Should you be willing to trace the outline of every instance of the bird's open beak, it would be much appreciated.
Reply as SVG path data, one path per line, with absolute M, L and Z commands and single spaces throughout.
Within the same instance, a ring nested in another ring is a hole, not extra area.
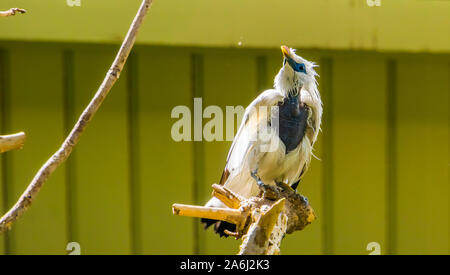
M 281 50 L 283 54 L 283 56 L 287 58 L 291 56 L 289 56 L 290 50 L 287 46 L 282 45 L 284 46 L 281 46 Z

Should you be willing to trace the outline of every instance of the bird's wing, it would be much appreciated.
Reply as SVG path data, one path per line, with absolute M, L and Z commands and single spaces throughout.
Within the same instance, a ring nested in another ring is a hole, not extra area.
M 300 173 L 297 178 L 294 182 L 293 187 L 296 187 L 303 176 L 309 167 L 311 156 L 313 155 L 312 150 L 314 144 L 317 138 L 318 133 L 320 130 L 322 114 L 322 104 L 320 98 L 316 93 L 316 98 L 313 98 L 314 93 L 312 93 L 302 88 L 301 93 L 301 101 L 308 106 L 308 110 L 307 125 L 305 135 L 303 138 L 306 138 L 309 143 L 310 149 L 305 151 L 310 151 L 310 154 L 306 156 L 306 161 L 303 166 Z
M 307 131 L 307 135 L 310 140 L 313 146 L 317 138 L 318 134 L 320 130 L 322 115 L 323 110 L 321 101 L 320 96 L 316 88 L 311 88 L 317 92 L 311 92 L 306 89 L 301 89 L 301 102 L 307 105 L 310 109 L 310 115 L 308 116 L 307 127 L 308 125 Z
M 232 144 L 229 151 L 226 164 L 219 184 L 224 185 L 229 177 L 233 172 L 242 168 L 244 164 L 243 163 L 253 144 L 254 140 L 252 140 L 250 132 L 257 130 L 255 129 L 248 129 L 252 127 L 257 127 L 257 125 L 253 125 L 252 120 L 253 122 L 252 116 L 257 114 L 253 111 L 262 106 L 272 106 L 283 99 L 283 94 L 279 91 L 273 89 L 269 89 L 260 94 L 246 109 L 242 121 Z

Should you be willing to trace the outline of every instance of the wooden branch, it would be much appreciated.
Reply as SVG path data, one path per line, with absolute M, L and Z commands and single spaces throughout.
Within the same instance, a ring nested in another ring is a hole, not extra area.
M 239 225 L 239 224 L 243 223 L 246 217 L 242 215 L 241 211 L 234 209 L 228 209 L 211 207 L 197 206 L 188 205 L 180 204 L 173 204 L 172 208 L 174 215 L 196 217 L 205 218 L 209 219 L 220 220 Z
M 12 8 L 6 11 L 0 11 L 0 17 L 4 17 L 13 16 L 17 13 L 26 13 L 26 10 L 18 8 Z
M 213 184 L 212 187 L 213 189 L 212 196 L 214 196 L 221 200 L 225 205 L 229 207 L 234 209 L 238 209 L 239 208 L 242 201 L 245 199 L 241 197 L 225 187 L 217 184 Z
M 58 167 L 68 158 L 74 147 L 78 142 L 82 134 L 100 106 L 103 101 L 118 78 L 133 46 L 140 26 L 152 3 L 152 0 L 143 0 L 137 13 L 121 46 L 116 57 L 100 87 L 88 105 L 83 112 L 72 130 L 61 146 L 39 170 L 27 188 L 16 203 L 0 220 L 0 233 L 7 231 L 16 220 L 21 217 L 26 210 L 31 204 L 41 188 L 55 170 Z
M 7 135 L 0 136 L 0 153 L 1 153 L 12 150 L 21 149 L 23 146 L 26 139 L 26 136 L 24 132 L 20 132 L 15 134 Z
M 239 255 L 264 255 L 268 254 L 269 242 L 275 226 L 279 219 L 279 217 L 285 205 L 285 199 L 283 198 L 276 202 L 271 206 L 264 212 L 257 211 L 253 214 L 255 221 L 249 226 L 248 233 L 244 236 Z M 287 226 L 287 219 L 284 214 L 284 218 L 281 218 L 281 221 Z M 285 234 L 282 232 L 282 237 Z M 276 245 L 279 247 L 279 244 L 274 244 Z M 279 254 L 279 249 L 277 254 Z M 279 241 L 281 242 L 281 238 Z
M 261 192 L 258 196 L 245 199 L 234 193 L 226 187 L 218 185 L 213 185 L 213 195 L 215 196 L 230 208 L 213 208 L 201 206 L 197 206 L 174 204 L 172 208 L 175 215 L 195 217 L 226 221 L 231 223 L 236 224 L 236 232 L 224 232 L 238 239 L 242 237 L 239 255 L 267 255 L 280 254 L 281 241 L 286 234 L 290 234 L 303 228 L 315 220 L 314 212 L 307 200 L 286 184 L 279 184 L 275 186 L 268 185 L 260 186 Z
M 271 233 L 268 244 L 267 249 L 264 254 L 269 255 L 277 255 L 281 253 L 281 242 L 283 239 L 287 231 L 288 221 L 288 217 L 284 213 L 280 213 Z
M 261 192 L 260 197 L 250 198 L 250 202 L 252 205 L 252 221 L 246 233 L 243 237 L 243 241 L 240 247 L 239 255 L 269 255 L 280 254 L 281 241 L 285 235 L 301 230 L 310 223 L 315 220 L 315 214 L 307 199 L 297 193 L 288 185 L 281 183 L 277 187 L 269 185 L 260 186 Z

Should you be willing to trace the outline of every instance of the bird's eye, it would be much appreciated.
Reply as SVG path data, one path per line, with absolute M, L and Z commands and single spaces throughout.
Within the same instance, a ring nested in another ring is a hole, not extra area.
M 295 66 L 293 67 L 296 72 L 302 72 L 306 74 L 306 69 L 304 64 L 302 63 L 295 63 Z

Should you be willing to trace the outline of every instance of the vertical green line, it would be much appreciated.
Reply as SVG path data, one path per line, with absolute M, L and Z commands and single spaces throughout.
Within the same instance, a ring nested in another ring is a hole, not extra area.
M 322 58 L 320 65 L 321 67 L 321 73 L 322 89 L 324 108 L 322 130 L 323 128 L 323 175 L 322 179 L 323 191 L 323 226 L 323 254 L 334 254 L 333 242 L 334 243 L 333 237 L 334 223 L 333 219 L 334 215 L 333 207 L 334 203 L 333 196 L 333 62 L 331 58 Z
M 387 254 L 396 254 L 396 244 L 397 238 L 396 234 L 397 230 L 396 222 L 397 212 L 397 206 L 396 202 L 397 198 L 396 169 L 397 169 L 396 142 L 397 138 L 396 119 L 397 91 L 396 87 L 397 77 L 396 73 L 397 67 L 395 60 L 387 60 L 387 85 L 386 89 L 387 93 L 387 144 L 386 148 L 387 152 L 386 157 L 387 180 L 386 181 L 387 203 L 386 207 L 387 227 L 386 229 L 387 233 Z
M 192 199 L 195 204 L 199 205 L 205 202 L 200 201 L 202 197 L 202 192 L 204 185 L 204 149 L 202 141 L 192 141 L 193 149 L 193 188 Z M 191 57 L 191 92 L 192 98 L 199 97 L 203 97 L 203 93 L 204 85 L 203 81 L 204 75 L 203 67 L 204 65 L 203 56 L 194 53 Z M 193 219 L 193 235 L 194 242 L 193 253 L 197 255 L 200 254 L 205 254 L 205 238 L 203 233 L 202 235 L 202 227 L 198 219 Z M 191 110 L 193 110 L 193 99 L 191 102 Z M 193 119 L 191 125 L 193 130 Z
M 10 127 L 8 117 L 10 102 L 9 96 L 10 92 L 9 55 L 9 51 L 2 49 L 0 51 L 0 129 L 1 133 L 8 133 Z M 8 192 L 10 191 L 8 188 L 7 182 L 11 182 L 11 176 L 8 171 L 11 171 L 11 162 L 8 154 L 2 154 L 0 157 L 1 167 L 2 171 L 1 186 L 3 193 L 2 202 L 3 200 L 2 209 L 5 212 L 9 207 L 9 199 Z M 11 246 L 12 248 L 11 232 L 6 232 L 4 235 L 4 251 L 6 255 L 11 254 L 12 251 Z
M 74 55 L 73 50 L 66 50 L 62 52 L 63 58 L 63 121 L 64 125 L 65 137 L 69 134 L 75 121 L 75 95 L 74 64 Z M 72 152 L 71 157 L 66 160 L 65 167 L 66 197 L 66 208 L 67 222 L 66 226 L 68 242 L 77 241 L 78 235 L 77 233 L 76 204 L 77 199 L 76 194 L 76 152 Z
M 137 54 L 134 51 L 129 57 L 126 69 L 127 73 L 127 82 L 128 104 L 127 114 L 128 118 L 128 137 L 129 159 L 129 181 L 130 203 L 130 228 L 131 250 L 133 254 L 142 254 L 142 242 L 140 218 L 141 217 L 140 186 L 140 162 L 139 147 L 140 143 L 139 134 L 139 94 L 138 85 L 139 81 L 138 60 Z
M 257 79 L 257 88 L 256 95 L 258 95 L 262 92 L 268 88 L 268 83 L 267 78 L 268 80 L 267 73 L 267 57 L 265 56 L 258 56 L 256 57 Z

